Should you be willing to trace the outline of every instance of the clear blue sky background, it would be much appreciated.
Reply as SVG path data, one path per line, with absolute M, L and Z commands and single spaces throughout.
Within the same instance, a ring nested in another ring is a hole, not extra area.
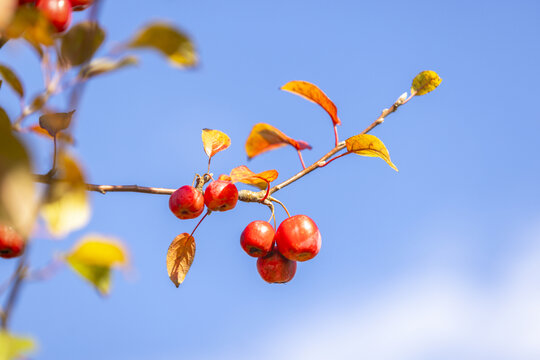
M 194 172 L 204 172 L 207 163 L 200 139 L 201 128 L 218 128 L 231 136 L 232 148 L 214 157 L 213 172 L 219 174 L 246 163 L 255 171 L 276 168 L 283 180 L 300 170 L 295 152 L 287 147 L 246 162 L 243 142 L 256 122 L 272 123 L 290 136 L 310 142 L 314 150 L 303 152 L 307 163 L 315 161 L 333 145 L 331 123 L 327 114 L 314 104 L 277 89 L 289 80 L 306 80 L 317 84 L 336 102 L 343 125 L 339 128 L 342 139 L 360 132 L 409 87 L 413 77 L 422 70 L 436 70 L 444 81 L 435 92 L 413 99 L 373 132 L 386 143 L 399 174 L 379 159 L 349 156 L 313 173 L 276 194 L 294 214 L 305 214 L 317 221 L 323 237 L 322 251 L 313 261 L 299 264 L 296 277 L 286 285 L 268 285 L 258 277 L 255 261 L 240 250 L 239 234 L 250 221 L 269 218 L 267 207 L 242 203 L 233 211 L 213 215 L 196 231 L 197 255 L 184 284 L 177 290 L 166 276 L 165 257 L 167 247 L 177 234 L 191 231 L 196 221 L 180 221 L 169 212 L 167 196 L 122 193 L 92 194 L 93 218 L 86 228 L 61 241 L 37 239 L 31 255 L 34 265 L 44 265 L 54 252 L 68 249 L 87 231 L 116 236 L 129 245 L 134 270 L 126 276 L 116 273 L 112 295 L 104 300 L 67 268 L 49 281 L 25 287 L 13 318 L 13 330 L 34 336 L 41 343 L 36 359 L 301 359 L 540 359 L 540 187 L 538 91 L 540 76 L 540 2 L 534 1 L 260 1 L 196 2 L 159 0 L 151 1 L 107 1 L 100 18 L 107 29 L 108 47 L 129 38 L 139 27 L 153 19 L 168 19 L 192 35 L 202 62 L 196 70 L 184 71 L 169 67 L 162 57 L 145 51 L 139 66 L 97 79 L 89 84 L 77 116 L 75 153 L 83 160 L 90 183 L 178 187 L 192 182 Z M 18 44 L 0 50 L 0 61 L 14 65 L 32 92 L 40 90 L 39 66 L 32 53 Z M 51 153 L 41 145 L 36 147 L 36 162 L 48 165 Z M 2 95 L 0 102 L 14 115 L 17 108 L 14 96 Z M 15 263 L 1 262 L 0 272 L 5 279 Z

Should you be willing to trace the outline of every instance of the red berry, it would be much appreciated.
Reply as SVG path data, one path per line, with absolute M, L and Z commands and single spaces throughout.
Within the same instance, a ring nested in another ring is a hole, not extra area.
M 272 250 L 274 243 L 274 238 L 275 232 L 272 226 L 266 221 L 257 220 L 248 224 L 242 233 L 240 239 L 241 246 L 248 255 L 255 257 L 260 257 L 265 255 Z
M 71 4 L 69 0 L 37 0 L 36 6 L 37 6 L 54 26 L 58 32 L 62 32 L 68 28 L 70 24 L 72 11 Z
M 179 188 L 169 197 L 169 208 L 179 219 L 192 219 L 197 217 L 204 211 L 204 198 L 201 192 L 193 187 L 188 185 Z
M 204 197 L 204 203 L 210 210 L 215 211 L 225 211 L 233 209 L 235 207 L 238 200 L 238 191 L 236 187 L 233 183 L 226 181 L 220 180 L 216 180 L 209 184 L 205 190 Z
M 4 225 L 0 225 L 0 257 L 5 258 L 12 258 L 20 256 L 24 251 L 25 243 L 22 237 L 12 228 L 8 226 Z
M 314 221 L 306 215 L 295 215 L 284 220 L 280 225 L 277 230 L 275 237 L 276 244 L 280 252 L 287 258 L 291 260 L 304 261 L 311 259 L 316 256 L 320 249 L 321 245 L 321 235 Z
M 264 280 L 270 283 L 285 283 L 291 280 L 295 276 L 297 265 L 296 261 L 293 261 L 286 258 L 275 248 L 269 253 L 263 257 L 258 258 L 257 263 L 257 268 L 260 275 Z

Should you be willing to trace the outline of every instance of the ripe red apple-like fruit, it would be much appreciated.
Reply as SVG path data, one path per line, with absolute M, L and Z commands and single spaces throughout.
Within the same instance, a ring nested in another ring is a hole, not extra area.
M 36 5 L 54 26 L 58 32 L 62 32 L 66 30 L 69 26 L 71 21 L 72 9 L 71 5 L 70 0 L 37 0 Z
M 169 208 L 179 219 L 192 219 L 197 217 L 204 211 L 204 198 L 201 192 L 192 186 L 184 185 L 172 193 L 169 199 Z
M 265 255 L 272 250 L 274 243 L 274 238 L 275 232 L 272 226 L 266 221 L 257 220 L 248 224 L 242 233 L 240 239 L 241 246 L 247 254 L 253 257 L 260 257 Z
M 318 254 L 321 246 L 321 235 L 314 221 L 306 215 L 295 215 L 284 220 L 279 226 L 276 232 L 275 238 L 276 244 L 280 252 L 287 258 L 291 260 L 300 261 L 310 260 Z
M 12 258 L 20 256 L 24 251 L 25 243 L 22 237 L 12 228 L 8 226 L 4 225 L 0 225 L 0 257 L 5 258 Z
M 285 283 L 291 280 L 295 276 L 297 265 L 296 261 L 293 261 L 286 258 L 279 252 L 277 248 L 274 248 L 271 252 L 264 256 L 257 259 L 257 269 L 261 277 L 268 283 Z
M 234 184 L 228 181 L 221 180 L 217 180 L 210 183 L 205 190 L 204 197 L 204 203 L 210 210 L 215 211 L 225 211 L 233 209 L 235 207 L 238 200 L 238 190 Z

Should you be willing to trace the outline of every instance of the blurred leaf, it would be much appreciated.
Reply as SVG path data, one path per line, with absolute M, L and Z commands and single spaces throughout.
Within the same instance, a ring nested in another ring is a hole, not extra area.
M 279 130 L 271 125 L 264 123 L 257 123 L 252 129 L 245 144 L 245 148 L 248 158 L 250 159 L 264 152 L 284 146 L 288 144 L 298 150 L 309 149 L 313 148 L 307 143 L 300 140 L 295 140 L 289 137 Z
M 90 215 L 90 208 L 83 174 L 76 160 L 65 153 L 60 153 L 58 157 L 58 181 L 54 181 L 51 185 L 48 198 L 46 203 L 42 205 L 41 213 L 46 222 L 49 232 L 54 235 L 60 237 L 67 235 L 70 232 L 78 229 L 84 226 L 89 221 Z
M 26 337 L 20 337 L 13 335 L 9 333 L 5 330 L 0 330 L 0 360 L 12 360 L 19 359 L 26 353 L 34 351 L 36 347 L 33 339 Z
M 231 182 L 231 180 L 232 180 L 230 176 L 226 174 L 221 174 L 220 176 L 219 174 L 218 180 L 228 181 Z
M 87 65 L 82 68 L 79 73 L 79 77 L 83 79 L 87 79 L 95 76 L 114 71 L 130 65 L 135 65 L 139 62 L 135 56 L 127 56 L 119 60 L 113 60 L 105 58 L 96 59 Z
M 0 74 L 4 79 L 10 86 L 19 96 L 19 97 L 23 97 L 24 95 L 24 91 L 23 86 L 21 82 L 17 76 L 10 68 L 5 65 L 0 64 Z
M 13 133 L 9 122 L 0 122 L 0 223 L 5 224 L 14 228 L 24 237 L 28 235 L 32 229 L 36 209 L 35 186 L 31 168 L 31 164 L 29 154 L 24 145 Z
M 182 233 L 175 238 L 168 248 L 166 262 L 168 274 L 171 280 L 177 288 L 182 283 L 193 262 L 195 254 L 196 247 L 194 238 L 187 233 Z
M 197 63 L 197 55 L 195 51 L 194 46 L 189 37 L 178 29 L 168 24 L 159 22 L 150 24 L 139 31 L 127 46 L 134 48 L 148 48 L 156 50 L 164 55 L 175 65 L 183 67 L 194 67 Z
M 73 66 L 78 66 L 90 60 L 94 54 L 104 41 L 105 37 L 105 32 L 96 22 L 84 21 L 71 27 L 67 33 L 62 37 L 61 50 L 61 56 Z
M 28 130 L 33 133 L 40 136 L 45 137 L 48 139 L 53 140 L 53 138 L 46 130 L 42 128 L 38 125 L 33 125 L 29 127 L 28 126 Z M 57 140 L 60 140 L 65 142 L 69 144 L 73 144 L 74 142 L 73 138 L 69 134 L 62 132 L 61 132 L 57 134 Z
M 68 128 L 71 122 L 72 117 L 75 110 L 65 113 L 54 113 L 41 115 L 39 119 L 39 123 L 40 127 L 46 130 L 50 135 L 54 137 L 57 133 Z
M 13 19 L 5 32 L 6 38 L 18 38 L 24 35 L 24 38 L 33 45 L 40 44 L 47 46 L 51 46 L 54 45 L 54 38 L 55 30 L 53 26 L 45 16 L 45 15 L 36 8 L 31 6 L 23 6 L 18 7 Z
M 253 173 L 250 169 L 243 165 L 231 170 L 230 177 L 232 182 L 238 182 L 258 187 L 260 189 L 266 189 L 269 183 L 275 180 L 278 176 L 278 172 L 275 170 L 268 170 L 258 173 Z
M 347 139 L 346 142 L 347 150 L 355 153 L 362 156 L 371 157 L 378 157 L 383 159 L 390 166 L 395 170 L 398 171 L 397 167 L 391 162 L 390 155 L 383 142 L 375 136 L 367 134 L 360 134 Z
M 439 86 L 442 80 L 436 72 L 432 71 L 423 71 L 417 75 L 413 80 L 411 88 L 412 93 L 416 92 L 415 96 L 416 95 L 423 95 L 428 93 L 432 91 Z
M 30 109 L 35 112 L 43 108 L 43 107 L 46 103 L 48 98 L 45 94 L 39 94 L 34 97 L 30 103 Z
M 205 152 L 210 159 L 217 153 L 226 149 L 231 145 L 231 141 L 228 135 L 218 130 L 206 129 L 202 129 L 202 139 Z
M 281 87 L 281 89 L 303 97 L 308 100 L 318 104 L 329 114 L 332 120 L 334 125 L 340 125 L 341 121 L 337 115 L 337 108 L 334 103 L 330 100 L 326 94 L 315 85 L 311 83 L 304 81 L 291 81 Z
M 0 0 L 0 32 L 3 32 L 9 24 L 10 23 L 18 4 L 18 0 Z M 1 44 L 0 47 L 1 49 Z
M 87 235 L 79 241 L 69 253 L 65 257 L 66 262 L 70 265 L 73 270 L 96 287 L 101 294 L 108 294 L 110 290 L 111 268 L 127 264 L 127 255 L 123 245 L 114 239 L 98 235 Z
M 5 110 L 1 107 L 0 108 L 0 128 L 8 128 L 11 126 L 11 122 L 8 115 Z

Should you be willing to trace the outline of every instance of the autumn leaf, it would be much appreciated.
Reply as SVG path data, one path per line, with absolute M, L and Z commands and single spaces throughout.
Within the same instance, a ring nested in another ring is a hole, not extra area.
M 128 263 L 127 254 L 122 244 L 116 240 L 112 238 L 99 235 L 87 235 L 79 241 L 69 253 L 65 255 L 65 260 L 75 272 L 93 285 L 103 295 L 110 293 L 111 277 L 111 269 L 115 267 L 124 266 Z
M 44 137 L 48 139 L 53 140 L 53 138 L 49 133 L 49 132 L 38 125 L 32 125 L 27 128 L 27 130 L 37 135 Z M 57 139 L 65 142 L 70 144 L 74 144 L 74 142 L 73 138 L 69 134 L 62 132 L 61 132 L 57 134 Z
M 196 247 L 194 238 L 187 233 L 182 233 L 176 237 L 170 245 L 167 253 L 166 262 L 168 274 L 171 280 L 177 288 L 182 283 L 193 262 L 195 254 Z
M 99 75 L 115 71 L 128 66 L 135 65 L 138 63 L 138 59 L 134 56 L 127 56 L 118 60 L 114 60 L 106 58 L 101 58 L 93 60 L 88 64 L 82 67 L 79 73 L 79 77 L 82 79 L 87 79 Z
M 184 67 L 192 67 L 196 65 L 198 61 L 194 46 L 189 37 L 178 29 L 168 24 L 159 22 L 150 24 L 139 31 L 137 35 L 132 39 L 128 46 L 132 48 L 148 48 L 156 50 L 166 56 L 173 65 Z
M 247 166 L 242 165 L 231 170 L 230 177 L 232 182 L 238 182 L 258 187 L 260 189 L 266 189 L 269 185 L 269 183 L 277 179 L 279 173 L 275 170 L 267 170 L 259 173 L 255 173 L 250 170 Z
M 7 128 L 9 128 L 11 126 L 11 122 L 7 113 L 4 108 L 0 107 L 0 127 L 4 126 Z
M 71 122 L 73 114 L 74 114 L 75 110 L 65 113 L 54 113 L 41 115 L 39 119 L 39 123 L 40 127 L 44 129 L 53 137 L 59 132 L 68 128 Z
M 0 1 L 0 32 L 3 32 L 5 29 L 9 24 L 12 18 L 17 7 L 18 2 L 15 0 L 2 0 L 4 1 Z
M 41 11 L 34 7 L 26 6 L 19 6 L 14 15 L 11 22 L 5 30 L 4 35 L 8 38 L 15 38 L 24 37 L 38 52 L 42 57 L 42 53 L 38 45 L 41 44 L 46 46 L 50 46 L 54 45 L 54 39 L 55 29 L 51 23 Z
M 226 149 L 231 145 L 231 141 L 228 135 L 218 130 L 206 129 L 202 129 L 202 140 L 205 152 L 210 159 L 217 153 Z
M 94 54 L 102 44 L 105 38 L 105 31 L 100 27 L 98 23 L 89 21 L 83 21 L 71 27 L 62 37 L 61 50 L 61 54 L 63 59 L 73 66 L 78 66 L 90 60 Z
M 364 134 L 360 134 L 350 138 L 346 140 L 346 147 L 349 152 L 353 152 L 357 154 L 362 156 L 373 157 L 378 157 L 383 159 L 390 166 L 395 170 L 398 171 L 397 167 L 391 162 L 390 155 L 383 142 L 374 135 Z
M 413 80 L 411 88 L 411 93 L 412 93 L 418 96 L 426 94 L 432 91 L 439 86 L 442 80 L 436 72 L 432 71 L 423 71 L 417 75 Z
M 11 334 L 5 330 L 0 330 L 0 360 L 9 360 L 20 359 L 23 355 L 35 350 L 36 346 L 32 338 L 25 337 L 21 337 Z
M 84 226 L 89 221 L 90 215 L 90 208 L 83 174 L 77 161 L 66 153 L 60 153 L 58 159 L 58 180 L 52 183 L 49 191 L 50 195 L 45 204 L 43 204 L 41 211 L 42 216 L 45 220 L 49 232 L 54 235 L 60 237 Z
M 303 97 L 321 106 L 330 116 L 332 120 L 334 125 L 341 125 L 341 122 L 337 114 L 337 108 L 334 103 L 330 100 L 326 94 L 315 85 L 311 83 L 304 81 L 290 81 L 281 87 L 281 89 Z
M 304 141 L 292 139 L 273 126 L 265 123 L 257 123 L 252 129 L 245 144 L 245 148 L 248 158 L 250 159 L 264 152 L 288 145 L 292 146 L 297 150 L 311 149 L 312 147 Z
M 24 97 L 24 89 L 22 84 L 18 77 L 13 71 L 12 69 L 5 65 L 0 64 L 0 74 L 4 79 L 10 86 L 21 98 Z

